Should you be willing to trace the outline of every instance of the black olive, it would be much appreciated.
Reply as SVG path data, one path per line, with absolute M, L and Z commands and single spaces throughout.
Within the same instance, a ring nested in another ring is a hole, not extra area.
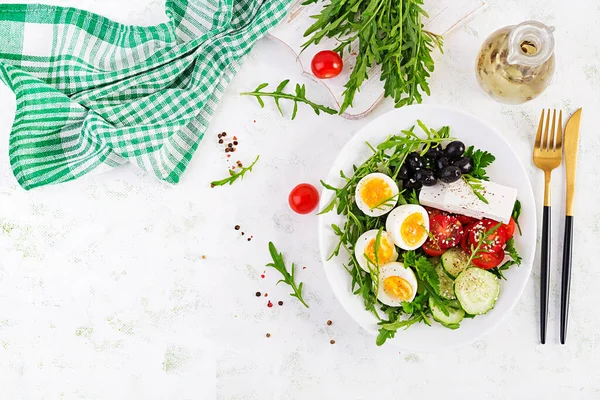
M 465 146 L 463 142 L 459 141 L 453 141 L 447 145 L 446 150 L 445 148 L 445 153 L 448 158 L 452 160 L 456 160 L 462 156 L 465 150 Z
M 422 158 L 423 166 L 423 168 L 428 169 L 432 169 L 432 170 L 436 168 L 436 159 L 426 156 Z
M 419 153 L 415 152 L 412 152 L 407 155 L 405 162 L 408 166 L 408 167 L 414 171 L 416 171 L 422 168 L 423 168 L 423 163 Z
M 439 145 L 438 145 L 434 147 L 430 147 L 428 151 L 426 152 L 425 156 L 434 160 L 443 155 L 443 151 L 441 146 Z
M 460 169 L 456 166 L 449 166 L 441 170 L 439 175 L 439 179 L 443 182 L 447 183 L 451 183 L 456 181 L 461 178 L 461 173 Z
M 437 183 L 437 179 L 433 171 L 429 169 L 423 169 L 421 170 L 416 172 L 415 175 L 415 179 L 419 182 L 421 183 L 425 186 L 432 186 L 436 184 Z
M 408 179 L 410 174 L 410 171 L 407 165 L 405 164 L 403 164 L 400 168 L 400 169 L 397 176 L 399 178 L 397 179 L 403 180 Z
M 410 178 L 404 181 L 403 182 L 403 187 L 407 189 L 421 189 L 423 185 L 422 184 L 422 183 L 413 178 Z
M 447 167 L 451 165 L 450 162 L 447 157 L 443 156 L 441 157 L 439 157 L 436 161 L 436 167 L 437 171 L 440 171 Z
M 473 160 L 469 157 L 463 157 L 453 162 L 453 165 L 459 168 L 462 174 L 468 174 L 472 171 L 474 166 L 473 164 Z

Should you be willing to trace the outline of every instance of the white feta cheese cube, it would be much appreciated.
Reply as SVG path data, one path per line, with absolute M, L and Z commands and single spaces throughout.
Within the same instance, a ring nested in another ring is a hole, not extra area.
M 422 205 L 435 208 L 449 212 L 473 217 L 478 219 L 487 218 L 505 223 L 509 223 L 517 195 L 517 190 L 513 188 L 486 181 L 480 181 L 483 187 L 482 194 L 490 204 L 487 204 L 480 200 L 473 192 L 470 186 L 462 179 L 450 184 L 439 182 L 436 185 L 422 188 L 420 193 L 419 200 Z

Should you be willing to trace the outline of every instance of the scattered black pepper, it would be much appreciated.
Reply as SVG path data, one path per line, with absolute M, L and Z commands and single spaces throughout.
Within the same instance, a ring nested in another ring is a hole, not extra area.
M 335 340 L 331 339 L 333 340 L 330 340 L 330 344 L 333 344 L 331 345 L 335 344 Z
M 256 294 L 256 297 L 261 297 L 261 292 L 256 292 L 255 296 Z
M 222 135 L 220 132 L 218 135 L 218 138 L 221 138 L 222 136 Z
M 232 142 L 231 144 L 230 142 L 228 145 L 229 148 L 232 148 L 233 146 Z
M 239 230 L 240 229 L 240 225 L 236 225 L 234 228 L 235 230 Z
M 227 135 L 226 132 L 222 132 L 221 136 L 222 134 L 222 137 L 225 137 Z
M 270 338 L 271 336 L 270 332 L 269 334 L 268 332 L 266 335 L 267 338 Z
M 251 241 L 251 238 L 248 238 L 247 241 Z
M 219 139 L 218 143 L 221 144 L 225 143 L 224 142 L 223 139 Z
M 244 235 L 246 233 L 242 232 L 241 231 L 241 235 Z
M 283 305 L 283 301 L 278 301 L 278 305 L 281 306 Z
M 327 323 L 328 326 L 332 325 L 332 321 L 330 320 L 328 320 Z
M 238 145 L 238 141 L 234 141 L 233 144 L 237 146 Z

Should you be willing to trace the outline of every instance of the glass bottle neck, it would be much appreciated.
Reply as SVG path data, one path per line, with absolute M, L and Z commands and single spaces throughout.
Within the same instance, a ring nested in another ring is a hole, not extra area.
M 543 64 L 552 56 L 554 49 L 554 38 L 552 32 L 554 28 L 550 28 L 543 24 L 536 21 L 526 21 L 514 27 L 508 38 L 508 51 L 507 62 L 510 64 L 516 64 L 534 67 Z

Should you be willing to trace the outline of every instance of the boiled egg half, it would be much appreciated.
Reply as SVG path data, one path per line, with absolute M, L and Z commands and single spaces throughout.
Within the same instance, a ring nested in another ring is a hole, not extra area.
M 397 246 L 404 250 L 414 250 L 422 246 L 428 237 L 429 223 L 429 219 L 427 211 L 420 205 L 409 204 L 399 206 L 392 211 L 388 216 L 386 222 L 386 230 L 392 237 Z
M 395 261 L 398 259 L 398 254 L 392 238 L 387 232 L 382 231 L 380 238 L 377 257 L 375 255 L 375 248 L 378 230 L 369 230 L 361 235 L 354 246 L 356 260 L 361 268 L 365 271 L 369 273 L 370 271 L 366 256 L 369 257 L 369 260 L 378 267 Z
M 379 284 L 377 298 L 384 304 L 395 307 L 400 306 L 402 302 L 412 302 L 417 292 L 418 285 L 416 276 L 412 269 L 407 267 L 402 262 L 393 262 L 382 266 L 379 270 Z
M 368 216 L 377 217 L 385 214 L 394 208 L 397 202 L 399 190 L 397 185 L 391 177 L 381 173 L 371 173 L 362 178 L 357 185 L 355 196 L 357 206 L 362 212 Z

